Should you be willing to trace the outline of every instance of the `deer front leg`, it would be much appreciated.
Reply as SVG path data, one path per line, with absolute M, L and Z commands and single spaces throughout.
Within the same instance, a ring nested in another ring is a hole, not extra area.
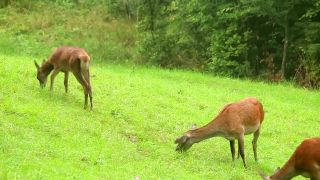
M 230 146 L 232 157 L 233 162 L 235 159 L 235 140 L 230 140 Z
M 240 157 L 240 147 L 238 143 L 238 146 L 237 159 L 241 158 Z
M 68 91 L 68 80 L 69 72 L 65 72 L 64 82 L 65 90 L 66 94 Z
M 244 167 L 246 168 L 245 156 L 244 151 L 244 134 L 241 134 L 238 138 L 238 144 L 240 152 L 240 155 L 243 161 Z
M 51 80 L 50 89 L 52 92 L 53 88 L 54 80 L 56 76 L 59 72 L 59 69 L 54 69 L 51 75 Z

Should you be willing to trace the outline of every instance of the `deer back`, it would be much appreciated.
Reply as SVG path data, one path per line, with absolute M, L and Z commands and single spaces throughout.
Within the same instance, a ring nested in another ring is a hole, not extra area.
M 243 130 L 244 129 L 246 133 L 251 133 L 257 129 L 261 124 L 264 118 L 264 113 L 262 104 L 256 99 L 254 98 L 247 98 L 238 102 L 226 105 L 218 115 L 211 123 L 215 124 L 215 126 L 218 126 L 222 131 L 229 132 L 239 132 Z
M 90 58 L 90 57 L 84 49 L 76 47 L 64 46 L 62 46 L 55 50 L 53 54 L 50 57 L 48 61 L 52 64 L 53 64 L 55 68 L 58 68 L 62 70 L 63 71 L 70 71 L 74 68 L 78 67 L 78 61 L 83 62 L 81 63 L 89 64 Z

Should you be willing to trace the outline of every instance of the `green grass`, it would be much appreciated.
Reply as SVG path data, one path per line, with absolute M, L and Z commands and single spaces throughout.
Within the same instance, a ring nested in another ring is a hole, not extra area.
M 91 69 L 93 75 L 92 79 L 94 107 L 93 111 L 83 110 L 83 94 L 82 89 L 73 76 L 70 77 L 69 94 L 64 93 L 63 75 L 59 74 L 56 80 L 53 92 L 40 88 L 35 76 L 34 57 L 7 55 L 0 54 L 0 179 L 132 179 L 137 176 L 143 179 L 259 179 L 258 171 L 263 170 L 269 174 L 277 167 L 283 165 L 297 146 L 303 139 L 319 135 L 319 117 L 320 95 L 318 91 L 312 91 L 296 88 L 290 85 L 280 85 L 216 77 L 188 71 L 138 67 L 129 67 L 93 62 Z M 256 97 L 262 101 L 266 112 L 261 134 L 258 143 L 258 164 L 254 160 L 251 144 L 252 136 L 246 136 L 245 151 L 248 168 L 244 169 L 241 159 L 232 162 L 229 147 L 229 142 L 222 138 L 213 138 L 195 145 L 187 152 L 182 154 L 175 152 L 174 140 L 190 128 L 193 123 L 203 125 L 210 121 L 226 103 L 235 101 L 248 96 Z
M 136 39 L 137 34 L 134 23 L 124 19 L 116 19 L 108 14 L 107 6 L 103 4 L 90 7 L 69 7 L 57 5 L 58 3 L 41 1 L 35 2 L 25 1 L 33 5 L 31 9 L 19 6 L 10 6 L 6 8 L 0 8 L 0 53 L 4 54 L 20 54 L 32 56 L 40 56 L 47 55 L 58 46 L 65 45 L 70 45 L 79 46 L 86 49 L 90 54 L 93 59 L 113 63 L 132 63 L 136 54 Z

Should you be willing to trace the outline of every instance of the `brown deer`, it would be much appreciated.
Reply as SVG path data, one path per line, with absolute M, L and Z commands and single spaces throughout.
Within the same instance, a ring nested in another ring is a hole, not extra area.
M 91 109 L 93 108 L 92 99 L 92 94 L 90 82 L 90 75 L 89 71 L 90 57 L 84 49 L 76 47 L 67 46 L 63 46 L 56 49 L 52 54 L 46 62 L 45 59 L 40 67 L 35 60 L 35 65 L 37 69 L 37 78 L 40 84 L 40 87 L 44 88 L 46 86 L 47 78 L 51 71 L 53 71 L 51 74 L 51 79 L 50 90 L 53 90 L 54 79 L 59 72 L 64 72 L 65 76 L 64 75 L 64 80 L 65 92 L 68 92 L 68 81 L 69 71 L 71 71 L 82 86 L 83 86 L 85 99 L 84 108 L 86 109 L 88 105 L 88 96 L 90 97 L 90 101 Z
M 285 164 L 281 169 L 279 167 L 276 173 L 271 176 L 266 176 L 262 173 L 260 173 L 260 174 L 264 180 L 288 180 L 296 176 L 301 175 L 307 178 L 311 178 L 311 180 L 320 180 L 320 138 L 309 138 L 311 139 L 306 139 L 297 147 L 295 151 L 291 157 Z
M 218 136 L 226 138 L 230 141 L 230 146 L 232 157 L 233 162 L 235 158 L 235 140 L 238 140 L 238 153 L 239 151 L 243 161 L 244 167 L 246 167 L 245 157 L 244 150 L 244 136 L 248 134 L 254 133 L 252 142 L 255 160 L 257 161 L 257 142 L 260 132 L 262 122 L 264 118 L 264 113 L 262 104 L 258 100 L 254 98 L 246 98 L 238 102 L 229 104 L 225 106 L 222 110 L 213 120 L 203 127 L 199 128 L 192 129 L 188 131 L 181 137 L 176 139 L 175 142 L 177 144 L 176 150 L 181 152 L 187 150 L 195 143 L 197 143 L 209 138 Z

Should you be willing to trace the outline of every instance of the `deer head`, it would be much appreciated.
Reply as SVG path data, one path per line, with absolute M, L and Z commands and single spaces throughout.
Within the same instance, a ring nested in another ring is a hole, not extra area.
M 47 80 L 47 76 L 41 69 L 41 68 L 35 60 L 34 62 L 37 69 L 37 78 L 39 81 L 41 89 L 42 87 L 43 89 L 46 85 Z M 42 64 L 46 61 L 44 59 Z
M 270 180 L 270 177 L 263 173 L 264 172 L 259 172 L 259 174 L 263 180 Z
M 176 148 L 176 151 L 180 151 L 181 152 L 186 151 L 196 142 L 195 139 L 190 136 L 189 132 L 189 130 L 186 134 L 180 137 L 175 140 L 175 144 L 178 144 Z M 196 129 L 196 125 L 194 124 L 191 129 L 192 130 Z
M 259 174 L 262 178 L 264 180 L 272 180 L 273 179 L 272 176 L 268 176 L 264 173 L 263 172 L 259 172 Z M 273 174 L 276 174 L 279 170 L 280 172 L 280 167 L 278 167 L 275 171 L 275 173 Z

